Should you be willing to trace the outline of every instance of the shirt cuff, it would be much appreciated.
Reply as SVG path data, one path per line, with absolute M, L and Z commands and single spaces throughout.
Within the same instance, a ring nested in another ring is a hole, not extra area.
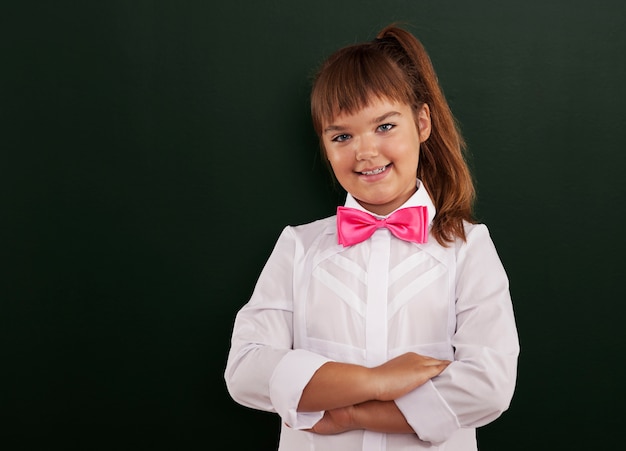
M 273 373 L 269 383 L 270 397 L 272 404 L 283 421 L 290 427 L 294 429 L 309 429 L 323 417 L 324 412 L 298 412 L 297 408 L 303 391 L 315 372 L 325 363 L 332 360 L 318 354 L 299 349 L 288 353 L 280 360 Z
M 441 443 L 448 439 L 452 434 L 461 427 L 455 415 L 441 396 L 435 387 L 432 380 L 394 401 L 405 417 L 407 421 L 421 440 L 428 441 L 435 444 Z

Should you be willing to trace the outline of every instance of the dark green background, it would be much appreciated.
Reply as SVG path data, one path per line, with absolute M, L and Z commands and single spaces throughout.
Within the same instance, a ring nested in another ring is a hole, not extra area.
M 341 200 L 318 158 L 307 105 L 311 75 L 322 59 L 340 46 L 371 38 L 390 21 L 405 21 L 429 50 L 443 87 L 467 139 L 478 188 L 478 215 L 489 227 L 509 275 L 521 341 L 518 387 L 510 409 L 498 421 L 478 431 L 481 450 L 607 449 L 622 432 L 624 396 L 624 220 L 626 145 L 626 4 L 620 1 L 465 1 L 420 0 L 199 1 L 5 2 L 0 9 L 0 262 L 0 447 L 5 451 L 60 448 L 83 450 L 275 450 L 279 419 L 235 404 L 224 389 L 223 374 L 234 315 L 247 299 L 282 227 L 330 215 Z

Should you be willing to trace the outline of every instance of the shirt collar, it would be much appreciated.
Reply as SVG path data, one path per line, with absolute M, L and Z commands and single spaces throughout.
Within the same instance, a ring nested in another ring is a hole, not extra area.
M 423 183 L 420 179 L 416 179 L 417 191 L 402 205 L 394 211 L 396 211 L 402 208 L 417 206 L 427 206 L 429 222 L 431 225 L 436 213 L 436 209 Z M 345 206 L 367 212 L 375 216 L 380 219 L 381 218 L 387 217 L 394 212 L 392 212 L 388 215 L 383 216 L 375 214 L 362 207 L 349 192 L 346 197 Z

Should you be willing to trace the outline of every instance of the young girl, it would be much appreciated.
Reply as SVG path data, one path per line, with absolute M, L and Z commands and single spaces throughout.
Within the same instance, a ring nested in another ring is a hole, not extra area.
M 323 64 L 314 81 L 311 98 L 312 121 L 321 143 L 322 154 L 340 185 L 348 192 L 344 207 L 340 206 L 335 216 L 283 230 L 249 300 L 236 316 L 225 376 L 228 392 L 240 405 L 280 414 L 283 423 L 278 450 L 431 450 L 464 451 L 477 449 L 475 429 L 496 419 L 508 408 L 515 388 L 519 344 L 506 274 L 485 226 L 473 220 L 474 187 L 463 153 L 464 144 L 428 56 L 419 41 L 406 30 L 389 25 L 373 41 L 341 48 Z

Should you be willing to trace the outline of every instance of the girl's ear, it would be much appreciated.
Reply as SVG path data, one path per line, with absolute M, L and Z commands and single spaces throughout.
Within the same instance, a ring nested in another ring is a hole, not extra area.
M 430 110 L 428 104 L 424 103 L 418 111 L 416 115 L 416 124 L 417 124 L 420 141 L 420 143 L 425 142 L 429 137 L 431 133 L 431 123 Z

